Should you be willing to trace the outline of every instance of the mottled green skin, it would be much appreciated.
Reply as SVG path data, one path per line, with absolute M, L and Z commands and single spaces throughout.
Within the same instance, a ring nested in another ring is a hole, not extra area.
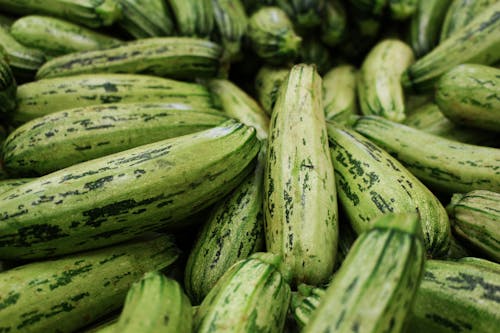
M 303 40 L 300 46 L 299 53 L 299 59 L 296 61 L 299 62 L 309 64 L 315 64 L 318 72 L 321 75 L 325 74 L 331 68 L 333 63 L 333 59 L 327 46 L 323 44 L 319 37 L 309 36 Z
M 418 178 L 432 188 L 449 194 L 468 192 L 477 189 L 481 189 L 500 192 L 500 149 L 471 145 L 453 141 L 375 116 L 367 116 L 359 119 L 354 123 L 353 128 L 358 132 L 388 152 L 396 158 Z
M 234 264 L 220 279 L 205 298 L 194 316 L 194 332 L 204 333 L 208 332 L 247 333 L 258 332 L 267 333 L 282 332 L 285 322 L 286 315 L 291 297 L 291 291 L 289 286 L 279 270 L 279 256 L 268 254 L 278 259 L 276 264 L 261 260 L 257 253 L 247 259 L 242 260 Z
M 345 10 L 344 5 L 341 1 L 337 0 L 326 0 L 325 4 L 324 15 L 321 24 L 321 39 L 327 46 L 333 47 L 337 45 L 345 38 L 347 29 L 347 15 Z
M 309 29 L 320 25 L 322 20 L 323 12 L 325 5 L 326 0 L 276 0 L 276 5 L 283 9 L 287 14 L 293 21 L 297 26 L 303 29 Z
M 313 66 L 298 64 L 293 67 L 288 78 L 282 85 L 272 114 L 264 183 L 264 207 L 266 246 L 268 251 L 283 256 L 284 265 L 292 272 L 292 284 L 306 283 L 314 285 L 328 280 L 333 271 L 337 249 L 338 235 L 338 221 L 335 182 L 332 162 L 328 147 L 328 141 L 322 101 L 322 81 Z
M 117 23 L 136 39 L 152 37 L 157 37 L 173 35 L 175 29 L 173 19 L 167 6 L 166 1 L 162 0 L 119 0 L 122 10 L 122 19 Z
M 325 289 L 319 288 L 313 288 L 308 294 L 300 297 L 296 297 L 296 292 L 292 296 L 291 309 L 294 318 L 299 326 L 302 328 L 306 325 L 314 312 L 320 304 L 320 302 L 326 293 Z M 299 292 L 300 294 L 300 287 Z
M 19 178 L 15 179 L 8 179 L 0 180 L 0 193 L 4 193 L 10 190 L 19 186 L 27 183 L 36 179 L 37 178 Z
M 442 76 L 437 83 L 435 98 L 436 103 L 439 107 L 442 113 L 453 122 L 464 126 L 500 132 L 500 69 L 483 65 L 465 64 L 453 68 Z
M 279 89 L 282 83 L 286 78 L 289 72 L 289 69 L 285 67 L 275 67 L 264 65 L 259 70 L 255 78 L 255 91 L 257 99 L 262 107 L 266 113 L 270 116 L 272 113 L 273 108 L 276 101 Z
M 302 332 L 306 333 L 329 332 L 362 332 L 367 333 L 400 332 L 409 313 L 423 273 L 425 260 L 423 243 L 420 234 L 419 218 L 417 214 L 388 214 L 376 221 L 373 229 L 360 235 L 356 241 L 344 262 L 333 278 L 317 309 L 312 315 Z
M 21 15 L 38 14 L 59 17 L 67 20 L 85 25 L 92 28 L 96 28 L 104 26 L 109 26 L 121 18 L 122 14 L 121 7 L 118 0 L 46 0 L 42 1 L 38 0 L 25 0 L 21 1 L 15 0 L 0 0 L 0 7 L 2 7 L 2 11 L 13 13 Z
M 407 323 L 407 333 L 446 333 L 467 332 L 496 333 L 500 324 L 500 300 L 498 294 L 500 287 L 500 266 L 496 264 L 496 271 L 478 265 L 460 261 L 456 262 L 448 261 L 430 260 L 426 262 L 425 273 L 418 291 L 412 313 Z
M 452 196 L 451 203 L 447 207 L 452 223 L 452 227 L 455 234 L 463 241 L 498 263 L 500 263 L 500 193 L 481 190 L 477 190 L 464 194 L 456 194 Z
M 214 16 L 212 4 L 212 0 L 167 0 L 173 12 L 177 24 L 177 28 L 179 35 L 190 36 L 198 36 L 203 37 L 211 35 L 214 25 Z
M 190 105 L 196 108 L 213 108 L 212 96 L 206 88 L 196 83 L 189 83 L 151 76 L 130 74 L 83 74 L 59 78 L 44 79 L 20 85 L 16 95 L 17 107 L 12 116 L 12 123 L 18 125 L 39 117 L 58 111 L 87 106 L 114 103 L 133 103 L 137 102 L 162 103 L 178 103 Z
M 403 73 L 401 80 L 404 87 L 408 89 L 412 89 L 416 91 L 429 91 L 433 89 L 438 78 L 452 68 L 460 64 L 467 63 L 472 63 L 488 65 L 496 63 L 500 60 L 500 35 L 498 32 L 500 29 L 500 2 L 497 3 L 487 8 L 471 22 L 434 48 L 427 54 L 423 57 L 419 59 Z M 436 0 L 440 2 L 445 2 L 442 0 Z
M 263 186 L 263 170 L 265 162 L 265 145 L 259 154 L 259 161 L 254 171 L 232 192 L 225 198 L 217 203 L 212 210 L 208 219 L 205 223 L 195 241 L 186 264 L 184 279 L 185 288 L 194 304 L 199 304 L 209 292 L 224 273 L 236 262 L 249 257 L 252 253 L 263 250 L 265 244 L 262 208 Z
M 379 42 L 367 55 L 360 69 L 357 87 L 359 101 L 361 112 L 365 115 L 378 115 L 393 121 L 400 122 L 406 117 L 405 112 L 404 92 L 400 80 L 401 75 L 414 61 L 414 56 L 410 47 L 402 41 L 395 39 L 386 39 Z
M 209 206 L 226 195 L 245 178 L 254 166 L 251 162 L 258 153 L 260 145 L 254 130 L 233 121 L 229 121 L 215 128 L 134 148 L 72 166 L 39 178 L 0 195 L 0 259 L 40 258 L 105 246 L 136 237 L 144 232 L 178 226 L 183 219 Z
M 339 197 L 345 212 L 348 217 L 353 228 L 358 234 L 370 229 L 374 220 L 388 213 L 418 213 L 424 237 L 424 243 L 429 257 L 444 257 L 448 251 L 450 239 L 450 225 L 446 211 L 437 198 L 414 176 L 394 158 L 371 142 L 352 130 L 345 128 L 338 127 L 331 123 L 327 126 Z
M 11 113 L 15 110 L 16 106 L 16 101 L 17 83 L 14 77 L 14 75 L 7 61 L 6 57 L 3 56 L 0 51 L 0 114 L 7 114 Z
M 198 77 L 212 77 L 216 75 L 219 65 L 219 60 L 222 51 L 219 45 L 207 40 L 188 37 L 151 37 L 125 43 L 120 46 L 111 49 L 72 53 L 54 58 L 43 64 L 37 71 L 36 79 L 96 73 L 115 73 L 148 74 L 183 79 L 192 79 Z
M 55 112 L 43 117 L 36 118 L 15 129 L 4 142 L 2 149 L 3 165 L 10 174 L 17 176 L 44 175 L 78 163 L 108 155 L 142 145 L 166 139 L 181 136 L 214 127 L 229 119 L 218 110 L 194 108 L 188 105 L 173 103 L 169 104 L 157 103 L 118 103 L 79 108 Z M 56 152 L 55 156 L 46 158 Z
M 382 15 L 389 2 L 389 0 L 349 0 L 349 1 L 352 5 L 353 6 L 362 12 L 365 13 L 378 16 Z
M 164 269 L 177 259 L 179 253 L 170 236 L 162 236 L 133 243 L 127 243 L 90 252 L 85 252 L 48 261 L 31 263 L 0 273 L 0 319 L 0 332 L 5 333 L 26 332 L 72 332 L 120 308 L 124 301 L 129 287 L 145 273 L 149 271 Z
M 223 47 L 223 61 L 232 61 L 241 57 L 241 45 L 243 37 L 247 32 L 248 18 L 241 0 L 211 0 L 214 14 L 216 31 Z
M 350 116 L 357 113 L 356 75 L 357 71 L 355 67 L 350 65 L 339 65 L 341 66 L 334 67 L 323 76 L 323 100 L 325 116 L 326 120 L 341 122 L 347 121 Z
M 166 277 L 158 271 L 150 271 L 143 276 L 140 281 L 135 282 L 128 291 L 123 309 L 117 322 L 114 326 L 113 332 L 128 333 L 154 333 L 158 332 L 169 333 L 192 333 L 192 311 L 190 301 L 182 289 L 181 285 L 175 280 Z

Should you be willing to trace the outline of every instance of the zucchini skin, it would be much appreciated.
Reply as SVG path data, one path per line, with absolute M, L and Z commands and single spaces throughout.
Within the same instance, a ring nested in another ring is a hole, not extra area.
M 291 310 L 293 314 L 293 317 L 298 325 L 302 328 L 306 325 L 314 312 L 318 307 L 320 303 L 326 292 L 326 290 L 322 288 L 316 287 L 311 287 L 304 285 L 300 285 L 297 292 L 292 293 Z M 308 289 L 304 293 L 303 289 Z
M 493 148 L 465 144 L 449 140 L 400 124 L 375 116 L 365 116 L 357 120 L 353 125 L 354 130 L 366 137 L 398 159 L 403 165 L 425 184 L 434 189 L 450 194 L 467 192 L 478 189 L 500 192 L 500 150 Z
M 298 64 L 292 68 L 288 77 L 282 85 L 272 114 L 264 181 L 264 210 L 266 245 L 269 252 L 282 255 L 284 264 L 291 272 L 293 285 L 304 283 L 315 285 L 326 281 L 332 275 L 337 250 L 338 236 L 338 220 L 335 182 L 332 162 L 328 147 L 328 140 L 322 102 L 322 81 L 312 65 Z
M 306 333 L 313 332 L 400 332 L 409 313 L 423 273 L 425 260 L 423 243 L 421 238 L 418 214 L 388 214 L 374 221 L 374 228 L 360 235 L 354 244 L 342 265 L 333 278 L 317 309 L 312 315 L 302 332 Z
M 202 210 L 226 195 L 245 178 L 254 166 L 252 161 L 258 152 L 260 144 L 254 130 L 231 120 L 211 129 L 180 137 L 160 141 L 78 164 L 47 175 L 0 195 L 0 258 L 8 259 L 41 258 L 105 246 L 136 237 L 144 232 L 182 225 L 182 219 Z M 207 151 L 211 152 L 210 156 L 206 156 Z
M 210 36 L 214 27 L 214 12 L 212 4 L 212 0 L 168 0 L 168 1 L 175 17 L 177 24 L 177 29 L 180 35 L 187 36 L 196 36 L 203 37 Z
M 452 227 L 455 234 L 461 239 L 485 255 L 498 263 L 500 262 L 500 193 L 481 190 L 477 190 L 464 194 L 454 194 L 449 205 L 447 207 L 452 223 Z
M 242 57 L 241 49 L 242 40 L 247 32 L 248 22 L 248 18 L 241 0 L 211 0 L 214 14 L 215 24 L 215 28 L 223 48 L 223 62 L 232 62 Z
M 0 294 L 5 295 L 0 310 L 0 332 L 72 332 L 120 308 L 124 301 L 129 287 L 146 272 L 166 268 L 176 260 L 180 252 L 170 236 L 163 235 L 156 238 L 117 245 L 98 250 L 71 255 L 48 261 L 36 262 L 16 267 L 0 274 Z
M 219 125 L 228 119 L 220 111 L 211 109 L 197 109 L 184 104 L 140 103 L 119 103 L 85 107 L 56 112 L 46 116 L 37 118 L 17 128 L 11 133 L 2 146 L 3 165 L 10 175 L 44 175 L 78 163 L 108 155 L 139 146 L 204 130 Z M 51 158 L 47 159 L 54 151 L 58 153 Z
M 339 44 L 345 38 L 347 30 L 347 16 L 346 11 L 342 2 L 338 0 L 326 0 L 325 3 L 324 16 L 322 20 L 321 27 L 321 38 L 322 42 L 331 47 L 333 47 Z
M 353 115 L 357 113 L 357 91 L 356 87 L 357 81 L 357 69 L 351 65 L 340 65 L 329 70 L 323 77 L 323 100 L 325 116 L 326 120 L 338 122 L 346 122 Z
M 37 178 L 18 178 L 14 179 L 8 179 L 0 180 L 0 193 L 4 193 L 12 189 L 36 179 Z
M 184 37 L 152 37 L 129 42 L 111 49 L 72 53 L 54 58 L 48 61 L 37 70 L 36 79 L 66 76 L 81 74 L 104 73 L 112 73 L 149 74 L 157 76 L 166 76 L 181 79 L 192 79 L 196 77 L 210 77 L 215 76 L 218 70 L 221 53 L 220 46 L 210 41 L 196 38 Z
M 286 78 L 289 72 L 289 69 L 285 67 L 276 67 L 265 65 L 259 69 L 255 78 L 255 90 L 257 99 L 264 110 L 270 117 L 271 114 L 278 95 L 279 89 L 282 83 Z
M 17 83 L 13 73 L 7 61 L 6 57 L 0 54 L 0 114 L 10 114 L 16 109 L 16 105 Z
M 481 12 L 477 17 L 464 27 L 456 32 L 442 43 L 437 46 L 430 52 L 423 57 L 419 59 L 404 72 L 401 79 L 403 86 L 407 89 L 412 89 L 418 92 L 425 92 L 433 89 L 438 78 L 452 68 L 460 64 L 467 63 L 472 63 L 488 65 L 496 63 L 500 60 L 500 34 L 497 33 L 500 28 L 500 3 L 499 1 Z
M 460 125 L 493 131 L 500 132 L 500 69 L 482 65 L 468 64 L 464 64 L 456 67 L 445 73 L 439 80 L 436 87 L 435 100 L 443 114 L 452 121 Z
M 143 38 L 154 37 L 169 36 L 174 34 L 174 23 L 166 4 L 165 0 L 119 0 L 122 10 L 122 17 L 118 23 L 118 24 L 132 36 L 137 39 Z

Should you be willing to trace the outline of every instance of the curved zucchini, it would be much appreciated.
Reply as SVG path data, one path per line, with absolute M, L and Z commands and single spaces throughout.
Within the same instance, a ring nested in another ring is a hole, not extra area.
M 241 57 L 241 45 L 243 37 L 247 33 L 248 18 L 241 0 L 211 0 L 215 19 L 215 26 L 223 48 L 223 61 L 227 61 L 231 62 Z
M 16 100 L 17 88 L 17 83 L 14 77 L 14 75 L 6 59 L 0 51 L 0 114 L 11 114 L 15 109 L 17 104 Z
M 175 27 L 168 9 L 164 0 L 119 0 L 123 12 L 122 19 L 117 23 L 136 39 L 152 37 L 157 37 L 173 35 Z
M 331 69 L 323 76 L 323 100 L 325 116 L 326 120 L 329 120 L 337 122 L 346 122 L 350 116 L 357 113 L 356 75 L 357 71 L 355 67 L 350 65 L 341 65 Z
M 264 65 L 259 70 L 256 75 L 255 80 L 255 90 L 257 99 L 264 110 L 268 115 L 271 115 L 276 101 L 279 89 L 282 83 L 286 78 L 289 72 L 289 68 L 279 67 L 275 67 Z
M 324 16 L 322 20 L 321 27 L 321 39 L 327 46 L 333 47 L 340 43 L 345 37 L 347 29 L 347 15 L 345 10 L 344 5 L 341 1 L 337 0 L 326 0 L 324 12 Z
M 308 29 L 315 27 L 320 25 L 322 20 L 324 7 L 325 5 L 325 0 L 276 0 L 276 4 L 286 12 L 287 14 L 299 28 Z
M 214 14 L 212 4 L 212 0 L 167 0 L 173 12 L 177 25 L 177 29 L 180 35 L 187 36 L 197 36 L 201 37 L 210 36 L 214 26 Z

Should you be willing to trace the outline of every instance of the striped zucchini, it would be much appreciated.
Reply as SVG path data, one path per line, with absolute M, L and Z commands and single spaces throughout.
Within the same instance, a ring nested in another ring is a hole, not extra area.
M 373 220 L 387 213 L 410 213 L 415 212 L 419 214 L 424 237 L 424 243 L 428 255 L 432 257 L 444 257 L 448 251 L 450 239 L 450 225 L 446 211 L 439 201 L 423 184 L 395 159 L 371 142 L 355 132 L 346 128 L 340 128 L 329 122 L 327 127 L 339 196 L 343 209 L 355 231 L 359 234 L 371 228 Z
M 499 0 L 454 0 L 449 7 L 441 29 L 440 42 L 441 42 L 451 36 L 454 32 L 459 30 L 465 26 L 477 16 L 482 11 Z
M 333 60 L 330 51 L 327 46 L 326 46 L 321 42 L 320 38 L 313 35 L 304 38 L 300 46 L 298 62 L 309 64 L 315 64 L 318 72 L 321 76 L 322 75 L 332 68 Z
M 14 75 L 7 61 L 7 59 L 0 51 L 0 114 L 10 114 L 16 109 L 16 105 L 17 83 L 14 77 Z
M 337 122 L 344 122 L 348 120 L 350 116 L 357 113 L 356 74 L 357 71 L 355 67 L 350 65 L 341 65 L 333 68 L 324 75 L 323 80 L 323 100 L 325 116 L 326 120 L 329 120 Z
M 465 64 L 456 67 L 445 73 L 439 80 L 436 87 L 435 100 L 440 109 L 444 115 L 454 122 L 464 126 L 500 132 L 500 69 L 483 65 Z
M 122 19 L 117 23 L 132 36 L 137 39 L 142 38 L 168 36 L 173 35 L 175 27 L 168 8 L 164 0 L 119 0 L 123 12 Z
M 315 310 L 317 309 L 320 303 L 326 292 L 325 289 L 317 287 L 318 288 L 311 288 L 307 285 L 307 292 L 304 294 L 303 290 L 305 285 L 300 285 L 298 288 L 298 292 L 292 294 L 291 307 L 291 311 L 296 322 L 301 329 L 306 326 Z
M 291 291 L 286 279 L 287 274 L 282 269 L 281 257 L 270 253 L 257 253 L 236 263 L 222 276 L 204 299 L 194 317 L 194 332 L 202 333 L 209 332 L 226 332 L 231 333 L 250 332 L 282 332 L 291 296 Z
M 48 261 L 35 262 L 14 268 L 0 274 L 0 294 L 2 298 L 0 302 L 0 332 L 72 332 L 121 307 L 125 299 L 129 287 L 145 273 L 149 271 L 164 269 L 177 259 L 179 252 L 171 237 L 164 235 L 156 238 L 132 243 L 127 243 L 98 250 L 76 254 Z
M 425 257 L 418 214 L 387 214 L 374 221 L 373 228 L 359 236 L 341 267 L 332 280 L 316 311 L 312 315 L 302 332 L 306 333 L 327 332 L 400 332 L 409 313 L 424 270 Z
M 498 32 L 500 29 L 500 2 L 497 2 L 483 11 L 468 24 L 436 47 L 429 53 L 417 61 L 405 71 L 401 79 L 404 87 L 410 89 L 417 91 L 422 91 L 431 90 L 441 75 L 457 65 L 464 63 L 472 63 L 488 65 L 496 63 L 500 60 L 500 35 Z
M 255 252 L 262 250 L 264 245 L 263 218 L 262 214 L 263 180 L 263 170 L 265 162 L 265 145 L 259 153 L 259 160 L 256 168 L 236 189 L 213 208 L 208 219 L 202 228 L 192 248 L 185 268 L 184 285 L 193 303 L 199 304 L 209 292 L 224 273 L 236 262 L 248 257 Z
M 309 29 L 320 25 L 322 20 L 325 4 L 325 0 L 276 0 L 276 4 L 286 12 L 287 14 L 299 28 Z
M 231 62 L 241 57 L 241 45 L 243 37 L 246 34 L 248 22 L 248 18 L 241 0 L 211 0 L 214 14 L 216 31 L 223 47 L 223 62 Z
M 189 36 L 198 36 L 202 37 L 209 36 L 212 32 L 214 25 L 214 14 L 212 4 L 212 0 L 167 0 L 174 14 L 177 25 L 177 29 L 180 35 Z
M 366 116 L 356 121 L 353 128 L 398 159 L 405 167 L 426 184 L 445 193 L 463 193 L 478 189 L 500 192 L 500 149 L 465 144 L 449 140 L 400 124 L 375 116 Z
M 277 7 L 263 7 L 252 15 L 249 20 L 249 25 L 247 35 L 250 46 L 259 57 L 272 64 L 282 64 L 294 59 L 298 54 L 302 39 L 294 31 L 292 22 L 284 11 Z
M 327 46 L 333 47 L 340 43 L 345 37 L 347 29 L 347 15 L 344 7 L 345 5 L 339 0 L 326 0 L 324 12 L 324 16 L 322 20 L 321 27 L 321 39 Z
M 275 67 L 264 65 L 259 70 L 256 75 L 255 80 L 255 91 L 257 99 L 264 110 L 268 115 L 271 115 L 277 96 L 280 87 L 282 83 L 286 78 L 289 72 L 289 69 L 282 67 Z
M 132 238 L 147 231 L 182 225 L 182 219 L 207 207 L 227 194 L 244 179 L 254 166 L 251 162 L 256 155 L 260 146 L 254 130 L 233 121 L 229 121 L 215 128 L 134 148 L 121 152 L 78 164 L 47 175 L 0 195 L 0 259 L 41 258 L 105 246 Z
M 418 4 L 421 0 L 389 0 L 389 7 L 390 13 L 392 18 L 398 20 L 405 20 L 413 16 L 417 10 Z
M 6 170 L 13 175 L 44 175 L 75 164 L 153 142 L 188 134 L 214 127 L 228 119 L 220 111 L 208 109 L 196 109 L 184 104 L 124 103 L 118 103 L 78 108 L 56 112 L 46 116 L 37 118 L 19 127 L 11 133 L 4 143 L 2 149 L 3 163 Z M 46 157 L 52 155 L 50 159 Z
M 117 39 L 94 31 L 64 20 L 47 16 L 30 15 L 22 17 L 15 21 L 11 27 L 10 31 L 14 38 L 25 46 L 43 51 L 46 55 L 57 56 L 73 52 L 105 49 L 120 45 L 124 42 Z
M 27 183 L 36 179 L 37 178 L 17 178 L 15 179 L 8 179 L 0 180 L 0 193 L 4 193 L 9 191 L 10 190 L 19 186 Z
M 194 108 L 213 108 L 212 96 L 206 88 L 198 84 L 178 81 L 151 76 L 128 74 L 84 74 L 59 78 L 44 79 L 20 85 L 16 94 L 17 108 L 12 117 L 12 124 L 18 125 L 54 112 L 75 108 L 113 103 L 137 103 L 141 102 L 156 103 L 178 103 L 190 105 Z
M 158 332 L 171 333 L 192 333 L 192 313 L 190 301 L 183 291 L 181 285 L 176 281 L 166 277 L 158 271 L 149 271 L 141 279 L 133 284 L 129 290 L 126 297 L 124 307 L 116 324 L 114 324 L 113 332 L 130 333 L 154 333 Z
M 467 332 L 496 333 L 500 324 L 500 311 L 498 293 L 500 289 L 500 266 L 494 263 L 496 270 L 489 269 L 487 264 L 484 268 L 477 261 L 473 264 L 462 260 L 455 262 L 451 261 L 429 260 L 426 264 L 424 276 L 418 290 L 412 313 L 406 325 L 408 333 L 446 333 Z
M 52 59 L 39 68 L 36 75 L 37 79 L 83 74 L 102 73 L 136 73 L 151 74 L 157 76 L 166 76 L 174 78 L 192 79 L 196 77 L 210 77 L 215 76 L 218 70 L 221 50 L 220 46 L 207 40 L 185 37 L 152 37 L 126 43 L 120 46 L 111 49 L 72 53 Z
M 400 80 L 401 75 L 414 61 L 413 53 L 410 47 L 403 42 L 395 39 L 387 39 L 380 42 L 369 52 L 364 61 L 361 68 L 357 87 L 361 112 L 366 115 L 378 115 L 393 121 L 400 122 L 404 120 L 405 116 L 404 92 Z
M 477 190 L 464 194 L 454 194 L 449 205 L 447 207 L 452 223 L 453 232 L 468 244 L 498 263 L 500 263 L 500 193 L 481 190 Z
M 389 0 L 349 0 L 350 4 L 355 8 L 361 12 L 367 14 L 378 16 L 382 15 L 384 12 L 389 2 Z
M 269 252 L 282 255 L 285 266 L 291 271 L 293 284 L 307 283 L 313 285 L 324 282 L 329 278 L 333 271 L 337 249 L 338 233 L 338 223 L 336 193 L 333 167 L 328 148 L 328 142 L 322 102 L 322 82 L 314 67 L 310 65 L 298 64 L 292 68 L 288 77 L 282 85 L 272 114 L 266 167 L 264 181 L 264 210 L 266 245 Z
M 120 19 L 122 14 L 120 5 L 118 0 L 46 0 L 42 1 L 36 0 L 0 0 L 0 7 L 4 11 L 22 15 L 37 14 L 59 17 L 93 28 L 104 26 L 108 26 Z
M 247 125 L 255 128 L 257 133 L 257 137 L 262 140 L 268 138 L 269 126 L 269 117 L 256 101 L 231 81 L 223 79 L 213 79 L 208 82 L 209 90 L 213 93 L 214 97 L 218 98 L 221 103 L 223 111 L 229 116 Z

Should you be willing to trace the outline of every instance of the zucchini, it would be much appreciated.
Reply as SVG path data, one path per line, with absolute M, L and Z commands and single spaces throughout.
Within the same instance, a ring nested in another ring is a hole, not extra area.
M 282 8 L 298 27 L 304 29 L 308 29 L 313 28 L 320 25 L 322 20 L 325 4 L 325 0 L 276 0 L 276 4 L 281 8 Z
M 136 103 L 118 103 L 78 108 L 56 112 L 46 116 L 37 118 L 19 127 L 11 133 L 4 143 L 2 148 L 3 164 L 8 173 L 15 175 L 44 175 L 75 164 L 153 142 L 176 137 L 200 131 L 214 127 L 228 119 L 220 111 L 208 109 L 196 109 L 184 104 Z M 46 158 L 51 155 L 50 159 Z
M 317 309 L 312 315 L 302 332 L 400 332 L 409 313 L 424 271 L 425 258 L 418 213 L 408 214 L 387 214 L 374 221 L 373 228 L 359 236 L 339 270 L 333 278 Z
M 180 137 L 160 141 L 78 164 L 39 178 L 0 195 L 0 259 L 41 258 L 105 246 L 132 238 L 147 231 L 182 225 L 183 219 L 207 207 L 229 193 L 253 168 L 252 160 L 256 156 L 260 145 L 254 130 L 231 120 L 211 129 Z
M 260 68 L 255 77 L 255 91 L 257 99 L 264 110 L 268 115 L 272 115 L 272 110 L 274 106 L 280 86 L 285 79 L 289 72 L 289 69 L 282 67 L 276 67 L 264 65 Z
M 210 36 L 214 27 L 214 16 L 212 0 L 167 0 L 173 12 L 177 25 L 177 29 L 180 35 L 187 36 L 197 36 L 201 37 Z
M 82 52 L 78 52 L 54 58 L 39 68 L 36 75 L 37 79 L 85 74 L 102 73 L 134 73 L 151 74 L 157 76 L 165 76 L 182 79 L 192 79 L 196 77 L 211 77 L 217 74 L 221 50 L 220 46 L 207 40 L 185 37 L 151 37 L 129 42 L 111 49 Z
M 309 64 L 315 64 L 318 72 L 321 75 L 325 74 L 332 67 L 333 61 L 330 51 L 321 41 L 320 38 L 311 35 L 304 39 L 301 44 L 299 52 L 299 62 Z
M 333 68 L 324 75 L 323 80 L 323 100 L 325 116 L 326 120 L 329 120 L 337 122 L 346 122 L 350 116 L 357 113 L 356 75 L 357 71 L 355 67 L 350 65 L 341 65 Z
M 389 9 L 391 17 L 396 20 L 405 20 L 412 17 L 417 10 L 418 4 L 421 0 L 389 0 Z M 423 0 L 426 1 L 428 0 Z
M 29 263 L 0 273 L 0 294 L 2 298 L 0 305 L 0 332 L 72 332 L 120 308 L 124 301 L 129 287 L 145 273 L 149 271 L 164 269 L 170 265 L 177 259 L 179 252 L 170 236 L 164 235 L 151 239 L 122 244 L 93 251 L 76 254 L 48 261 Z
M 315 285 L 326 281 L 332 275 L 337 250 L 338 232 L 338 223 L 336 193 L 333 167 L 328 148 L 328 140 L 322 102 L 322 81 L 312 65 L 298 64 L 292 68 L 288 77 L 282 85 L 272 114 L 264 182 L 264 210 L 266 245 L 269 252 L 282 255 L 284 264 L 291 272 L 293 285 L 304 283 Z
M 449 140 L 400 124 L 375 116 L 367 116 L 359 118 L 352 127 L 358 132 L 394 156 L 418 178 L 430 187 L 448 194 L 469 192 L 478 189 L 500 192 L 500 149 L 465 144 Z
M 16 109 L 16 105 L 17 83 L 15 79 L 14 75 L 9 65 L 5 56 L 0 52 L 0 114 L 10 114 Z
M 122 17 L 119 21 L 118 24 L 132 36 L 137 39 L 143 38 L 167 36 L 174 34 L 174 23 L 168 8 L 164 0 L 119 0 L 123 12 Z
M 15 179 L 8 179 L 0 180 L 0 193 L 4 193 L 9 191 L 10 190 L 19 186 L 27 183 L 36 179 L 37 178 L 17 178 Z
M 443 114 L 452 121 L 460 125 L 498 132 L 500 132 L 500 69 L 483 65 L 465 64 L 456 67 L 445 73 L 439 80 L 436 87 L 435 100 Z
M 298 292 L 292 294 L 291 311 L 296 322 L 300 328 L 303 328 L 308 322 L 314 312 L 318 307 L 320 303 L 326 292 L 325 289 L 317 287 L 315 288 L 300 288 L 306 286 L 301 284 L 298 288 Z M 303 293 L 302 289 L 310 289 L 305 293 Z
M 248 18 L 241 0 L 211 0 L 215 19 L 215 27 L 223 49 L 223 62 L 231 62 L 237 60 L 242 56 L 241 49 L 242 40 L 247 31 L 248 22 Z
M 477 190 L 464 194 L 454 194 L 447 208 L 452 223 L 452 227 L 455 234 L 466 243 L 480 252 L 500 264 L 500 193 L 481 190 Z
M 346 34 L 347 28 L 347 16 L 346 11 L 344 7 L 345 5 L 339 0 L 326 0 L 324 12 L 324 16 L 322 20 L 321 27 L 321 39 L 327 46 L 333 47 L 337 45 L 344 40 Z

